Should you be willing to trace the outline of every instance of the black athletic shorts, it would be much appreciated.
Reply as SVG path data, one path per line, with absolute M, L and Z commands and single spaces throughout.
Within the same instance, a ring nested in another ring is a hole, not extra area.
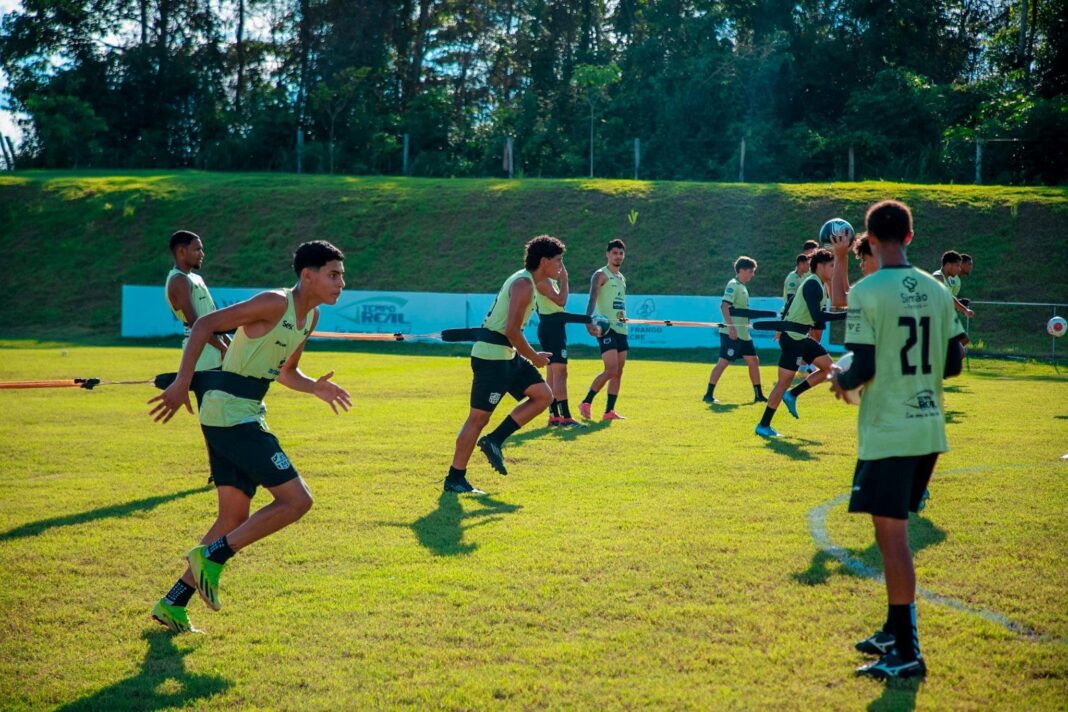
M 610 328 L 605 334 L 598 338 L 598 342 L 602 355 L 608 351 L 615 350 L 621 352 L 625 352 L 629 350 L 627 335 L 618 333 Z
M 470 399 L 470 407 L 491 412 L 496 408 L 504 394 L 508 393 L 516 400 L 522 400 L 526 391 L 530 386 L 544 382 L 542 375 L 527 359 L 517 354 L 514 358 L 506 360 L 494 360 L 471 357 L 471 365 L 473 376 Z
M 538 339 L 541 351 L 551 353 L 550 364 L 567 364 L 566 324 L 562 321 L 550 321 L 540 320 L 537 331 Z
M 916 512 L 929 483 L 938 457 L 938 452 L 926 455 L 895 457 L 876 460 L 857 460 L 848 512 L 861 512 L 879 516 L 907 520 L 909 511 Z
M 234 486 L 252 499 L 258 486 L 271 487 L 278 486 L 300 476 L 282 450 L 276 437 L 271 433 L 262 429 L 258 423 L 243 423 L 230 427 L 201 426 L 208 448 L 210 470 L 215 486 Z
M 780 368 L 796 372 L 804 364 L 811 364 L 819 357 L 828 353 L 820 343 L 810 337 L 797 340 L 784 333 L 779 340 L 779 344 L 782 351 L 778 364 Z
M 756 356 L 754 344 L 752 340 L 730 339 L 728 335 L 720 334 L 720 345 L 719 358 L 729 361 L 734 361 L 747 356 Z

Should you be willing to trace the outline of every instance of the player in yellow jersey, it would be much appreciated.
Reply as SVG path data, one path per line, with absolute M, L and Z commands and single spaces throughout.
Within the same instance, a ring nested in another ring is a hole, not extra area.
M 627 336 L 628 328 L 626 321 L 626 279 L 619 270 L 625 258 L 626 245 L 621 239 L 614 239 L 608 243 L 606 251 L 606 265 L 593 273 L 586 314 L 591 316 L 596 311 L 608 319 L 608 327 L 602 334 L 594 324 L 587 324 L 588 332 L 597 339 L 604 367 L 603 371 L 595 377 L 584 400 L 580 405 L 580 414 L 587 419 L 591 419 L 592 403 L 599 391 L 607 384 L 607 401 L 602 420 L 620 420 L 625 418 L 614 411 L 621 384 L 621 379 L 629 348 Z
M 953 296 L 955 310 L 962 315 L 969 318 L 974 317 L 974 312 L 957 298 L 961 287 L 960 274 L 962 273 L 963 261 L 962 255 L 954 250 L 950 250 L 943 253 L 941 260 L 941 268 L 931 274 L 934 278 L 945 285 Z
M 216 310 L 215 304 L 202 277 L 192 270 L 201 270 L 205 256 L 203 241 L 197 234 L 185 230 L 178 230 L 170 236 L 169 247 L 174 259 L 174 266 L 167 276 L 165 294 L 168 305 L 177 318 L 185 325 L 186 338 L 182 341 L 184 350 L 191 329 L 197 318 Z M 213 334 L 196 365 L 196 371 L 220 368 L 229 343 L 229 336 Z
M 567 391 L 568 361 L 565 308 L 569 295 L 569 281 L 566 267 L 562 264 L 558 277 L 546 277 L 535 285 L 536 310 L 539 316 L 538 337 L 540 350 L 551 354 L 549 364 L 546 369 L 546 380 L 553 394 L 548 425 L 552 427 L 581 428 L 586 427 L 573 418 L 569 408 Z
M 711 373 L 703 402 L 710 404 L 719 404 L 714 395 L 714 391 L 719 379 L 730 362 L 743 358 L 748 366 L 749 376 L 754 389 L 754 402 L 768 402 L 762 392 L 759 363 L 749 329 L 749 319 L 745 317 L 736 317 L 731 315 L 730 308 L 749 309 L 749 295 L 747 286 L 754 276 L 758 265 L 756 261 L 746 256 L 741 256 L 733 263 L 737 275 L 726 284 L 720 307 L 724 323 L 730 326 L 720 329 L 720 345 L 719 358 Z
M 952 296 L 932 276 L 908 264 L 906 248 L 913 238 L 911 212 L 902 202 L 884 201 L 869 208 L 865 220 L 868 237 L 881 266 L 877 272 L 859 281 L 849 292 L 845 345 L 855 353 L 852 365 L 846 372 L 834 367 L 831 384 L 837 398 L 864 384 L 858 420 L 858 455 L 848 511 L 870 513 L 883 562 L 888 599 L 888 614 L 883 628 L 856 645 L 858 651 L 880 656 L 877 661 L 859 667 L 856 672 L 878 678 L 923 677 L 928 671 L 919 647 L 915 605 L 916 582 L 907 529 L 909 512 L 917 512 L 939 454 L 948 450 L 942 406 L 943 378 L 960 374 L 963 359 L 962 330 L 955 316 Z
M 199 544 L 187 553 L 189 568 L 152 610 L 152 617 L 175 632 L 193 630 L 185 608 L 195 589 L 213 611 L 221 607 L 217 586 L 224 563 L 237 551 L 297 521 L 313 506 L 310 491 L 266 425 L 263 398 L 273 380 L 299 392 L 311 394 L 328 403 L 335 413 L 352 405 L 348 392 L 330 380 L 333 371 L 313 380 L 297 367 L 309 334 L 315 329 L 321 304 L 336 304 L 344 285 L 343 253 L 328 242 L 316 241 L 300 244 L 292 260 L 298 281 L 292 289 L 262 292 L 248 300 L 203 316 L 195 322 L 173 383 L 148 403 L 156 403 L 149 416 L 166 424 L 182 406 L 192 412 L 188 393 L 192 386 L 201 397 L 200 420 L 209 451 L 209 461 L 218 497 L 218 516 Z M 220 371 L 195 372 L 195 364 L 214 333 L 237 330 Z M 249 517 L 251 501 L 259 485 L 269 490 L 274 500 Z
M 469 483 L 466 477 L 467 466 L 476 443 L 496 471 L 503 475 L 507 473 L 502 451 L 504 440 L 546 409 L 553 400 L 553 393 L 537 370 L 548 366 L 551 353 L 535 351 L 522 333 L 535 307 L 536 284 L 548 278 L 560 279 L 565 248 L 562 242 L 546 234 L 531 239 L 525 246 L 524 268 L 511 275 L 504 283 L 483 323 L 471 353 L 472 382 L 469 414 L 457 437 L 452 463 L 444 482 L 445 492 L 484 494 Z M 479 437 L 505 393 L 520 402 L 489 436 Z

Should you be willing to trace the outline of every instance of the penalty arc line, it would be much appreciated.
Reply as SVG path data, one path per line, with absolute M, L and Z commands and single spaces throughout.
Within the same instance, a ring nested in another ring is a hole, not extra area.
M 828 554 L 852 572 L 862 577 L 885 583 L 883 573 L 866 564 L 850 554 L 846 548 L 834 544 L 827 531 L 826 517 L 829 511 L 838 505 L 848 502 L 850 494 L 843 494 L 810 510 L 808 517 L 810 533 L 818 549 Z M 999 613 L 973 607 L 959 600 L 936 593 L 918 586 L 916 592 L 919 597 L 963 613 L 974 615 L 1003 627 L 1012 632 L 1038 642 L 1068 643 L 1068 638 L 1056 638 L 1040 633 L 1029 627 L 1018 623 Z M 996 466 L 979 466 L 946 471 L 938 474 L 942 477 L 993 470 Z M 1000 469 L 1017 469 L 1031 467 L 1031 465 L 1005 466 Z

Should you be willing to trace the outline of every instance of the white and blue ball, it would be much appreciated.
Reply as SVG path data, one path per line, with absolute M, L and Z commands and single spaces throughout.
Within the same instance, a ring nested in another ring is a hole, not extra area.
M 1054 337 L 1058 338 L 1064 336 L 1067 331 L 1068 333 L 1068 322 L 1065 318 L 1058 316 L 1053 316 L 1047 323 L 1046 327 L 1047 333 Z
M 829 245 L 832 237 L 845 237 L 850 246 L 855 238 L 855 230 L 849 222 L 840 218 L 832 218 L 822 225 L 819 232 L 819 241 L 822 246 Z

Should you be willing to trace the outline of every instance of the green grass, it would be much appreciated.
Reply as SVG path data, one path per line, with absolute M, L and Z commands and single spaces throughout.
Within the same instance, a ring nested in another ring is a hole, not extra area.
M 852 642 L 870 633 L 886 613 L 883 586 L 853 574 L 817 549 L 809 530 L 809 512 L 848 491 L 855 454 L 855 412 L 821 388 L 802 397 L 800 422 L 783 412 L 775 424 L 788 437 L 769 445 L 751 434 L 760 413 L 742 368 L 729 369 L 716 394 L 728 403 L 713 411 L 699 402 L 710 368 L 697 360 L 660 361 L 637 353 L 628 365 L 618 409 L 630 419 L 581 433 L 548 432 L 538 418 L 505 446 L 511 475 L 501 479 L 475 456 L 469 478 L 492 493 L 484 498 L 441 497 L 440 486 L 467 403 L 469 364 L 449 350 L 410 347 L 334 352 L 315 345 L 301 364 L 312 375 L 332 369 L 352 393 L 356 409 L 337 418 L 318 400 L 278 388 L 268 396 L 270 423 L 317 499 L 304 521 L 239 553 L 224 573 L 220 614 L 194 601 L 190 614 L 206 635 L 171 637 L 147 619 L 150 607 L 181 571 L 180 558 L 213 519 L 214 496 L 204 485 L 207 457 L 193 418 L 184 413 L 164 427 L 146 418 L 149 386 L 112 386 L 95 390 L 0 391 L 0 487 L 0 566 L 6 583 L 0 589 L 0 698 L 7 709 L 226 708 L 551 708 L 1062 709 L 1068 696 L 1068 620 L 1064 573 L 1068 568 L 1068 463 L 1063 461 L 1068 379 L 1047 366 L 976 359 L 946 395 L 952 451 L 940 461 L 930 506 L 911 526 L 920 586 L 1034 629 L 1037 639 L 927 600 L 919 602 L 921 640 L 933 673 L 920 688 L 854 679 Z M 136 380 L 175 367 L 175 346 L 133 347 L 7 342 L 0 344 L 0 380 L 83 376 Z M 869 522 L 838 505 L 826 516 L 830 539 L 863 561 L 878 567 Z M 571 362 L 571 391 L 576 401 L 598 366 L 587 356 Z
M 829 217 L 840 214 L 859 228 L 867 205 L 888 196 L 907 200 L 915 212 L 917 236 L 911 253 L 914 263 L 933 271 L 943 250 L 953 247 L 973 254 L 978 266 L 961 293 L 975 299 L 1065 302 L 1064 277 L 1068 270 L 1062 227 L 1068 222 L 1068 189 L 900 184 L 880 182 L 821 184 L 727 184 L 592 180 L 421 179 L 145 171 L 122 173 L 26 172 L 0 177 L 0 250 L 18 258 L 0 266 L 0 281 L 5 285 L 0 333 L 7 336 L 64 337 L 118 333 L 121 284 L 161 284 L 170 264 L 165 242 L 176 227 L 192 228 L 205 238 L 208 256 L 203 271 L 210 286 L 271 286 L 292 280 L 288 256 L 301 240 L 328 239 L 346 251 L 349 288 L 492 293 L 520 258 L 523 242 L 540 232 L 558 235 L 569 245 L 568 263 L 577 290 L 583 288 L 590 272 L 603 264 L 604 243 L 617 236 L 626 239 L 629 249 L 625 269 L 632 294 L 720 294 L 738 254 L 750 254 L 761 263 L 751 291 L 754 296 L 778 295 L 799 247 Z M 974 341 L 997 353 L 1049 354 L 1042 328 L 1048 315 L 981 308 Z M 627 216 L 633 210 L 639 214 L 633 226 Z

